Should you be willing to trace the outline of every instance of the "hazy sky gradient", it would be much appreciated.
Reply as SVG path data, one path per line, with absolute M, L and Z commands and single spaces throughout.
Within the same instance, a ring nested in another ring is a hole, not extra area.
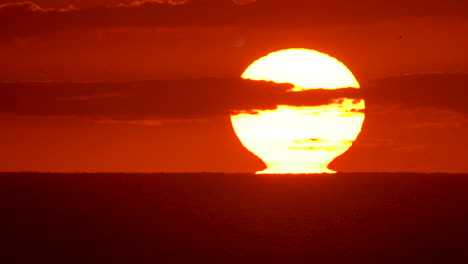
M 252 172 L 262 167 L 262 162 L 240 146 L 229 122 L 228 112 L 234 108 L 271 107 L 281 94 L 260 85 L 244 86 L 238 78 L 252 61 L 273 51 L 286 48 L 311 48 L 330 54 L 347 65 L 361 84 L 367 107 L 367 116 L 362 133 L 353 147 L 333 164 L 333 168 L 342 171 L 385 171 L 468 172 L 468 165 L 464 161 L 468 130 L 468 108 L 465 101 L 468 85 L 468 15 L 462 1 L 397 1 L 384 3 L 367 1 L 262 1 L 240 6 L 231 1 L 192 0 L 183 5 L 151 3 L 129 5 L 130 1 L 38 1 L 34 3 L 8 4 L 16 2 L 0 0 L 0 122 L 0 171 L 34 170 L 49 171 L 233 171 Z

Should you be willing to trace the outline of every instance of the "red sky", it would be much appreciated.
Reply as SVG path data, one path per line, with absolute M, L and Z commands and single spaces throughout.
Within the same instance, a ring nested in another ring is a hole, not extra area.
M 347 65 L 361 84 L 367 106 L 366 121 L 361 135 L 352 148 L 332 164 L 332 168 L 342 171 L 384 171 L 468 172 L 465 149 L 468 144 L 468 108 L 465 103 L 468 85 L 468 13 L 463 1 L 394 1 L 390 2 L 360 1 L 289 1 L 265 0 L 239 6 L 228 0 L 192 0 L 182 5 L 172 5 L 158 1 L 88 1 L 40 1 L 17 4 L 10 0 L 0 0 L 0 171 L 104 171 L 149 172 L 203 171 L 252 172 L 262 167 L 262 162 L 242 147 L 231 128 L 228 112 L 238 106 L 249 108 L 252 103 L 268 106 L 273 95 L 264 96 L 262 85 L 239 85 L 239 76 L 252 61 L 272 51 L 287 48 L 311 48 L 330 54 Z

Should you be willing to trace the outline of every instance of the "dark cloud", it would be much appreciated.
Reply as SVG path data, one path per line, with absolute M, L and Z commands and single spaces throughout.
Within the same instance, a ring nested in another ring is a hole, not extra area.
M 164 120 L 202 118 L 239 112 L 248 112 L 253 113 L 257 110 L 275 109 L 278 104 L 301 106 L 323 105 L 339 98 L 364 98 L 366 102 L 366 112 L 370 113 L 375 109 L 389 109 L 389 111 L 398 111 L 406 109 L 418 109 L 426 107 L 468 114 L 468 106 L 466 99 L 468 92 L 468 75 L 431 74 L 431 75 L 397 76 L 377 80 L 364 84 L 362 89 L 314 90 L 299 92 L 287 92 L 292 86 L 288 84 L 278 84 L 270 82 L 235 79 L 208 79 L 148 81 L 125 83 L 70 83 L 44 82 L 0 83 L 0 113 L 25 116 L 78 116 L 103 119 L 122 119 L 135 120 L 151 118 Z
M 289 149 L 294 149 L 313 150 L 320 150 L 331 151 L 335 151 L 339 149 L 340 148 L 336 146 L 336 143 L 329 140 L 322 139 L 316 138 L 309 138 L 305 139 L 301 139 L 293 141 L 297 145 L 289 147 Z M 353 140 L 341 140 L 342 143 L 347 144 L 351 144 L 355 141 Z M 310 145 L 313 144 L 312 146 Z
M 369 2 L 364 0 L 358 1 L 307 1 L 303 0 L 289 1 L 262 1 L 251 4 L 249 0 L 238 1 L 200 0 L 185 1 L 165 0 L 157 1 L 141 1 L 125 2 L 119 5 L 96 7 L 81 9 L 71 7 L 62 9 L 42 8 L 38 5 L 30 2 L 7 4 L 0 5 L 0 39 L 38 35 L 64 30 L 83 29 L 93 29 L 107 27 L 124 27 L 155 26 L 160 27 L 221 26 L 283 28 L 302 27 L 321 27 L 329 25 L 338 25 L 367 22 L 392 18 L 423 16 L 458 16 L 467 17 L 463 1 L 448 0 L 441 4 L 418 1 Z
M 468 120 L 461 118 L 454 120 L 448 120 L 428 121 L 424 121 L 417 123 L 412 126 L 412 128 L 420 129 L 424 129 L 431 128 L 429 129 L 440 128 L 458 128 L 462 127 L 465 123 L 468 123 Z
M 0 13 L 7 16 L 7 19 L 12 17 L 8 17 L 8 15 L 14 14 L 18 15 L 23 14 L 26 16 L 20 18 L 24 19 L 28 19 L 27 14 L 41 13 L 45 13 L 49 12 L 54 13 L 64 13 L 72 11 L 77 11 L 79 10 L 75 5 L 71 4 L 65 7 L 57 8 L 46 8 L 39 5 L 33 2 L 27 1 L 23 2 L 16 2 L 0 4 Z M 8 22 L 15 22 L 15 20 L 11 20 Z
M 359 98 L 358 90 L 353 88 L 334 90 L 317 90 L 302 92 L 286 92 L 293 86 L 289 84 L 278 84 L 270 82 L 235 79 L 196 79 L 194 80 L 176 80 L 148 81 L 128 83 L 53 83 L 49 82 L 37 83 L 0 83 L 0 113 L 13 115 L 28 116 L 75 116 L 102 119 L 126 119 L 130 120 L 151 119 L 182 119 L 203 118 L 218 115 L 227 115 L 234 112 L 273 109 L 279 104 L 294 105 L 298 106 L 327 104 L 338 97 Z
M 288 149 L 294 149 L 311 150 L 318 150 L 331 151 L 335 151 L 339 149 L 338 147 L 334 146 L 322 146 L 314 147 L 316 146 L 299 147 L 293 146 L 295 147 L 288 147 Z
M 404 108 L 425 107 L 429 107 L 449 110 L 458 112 L 468 114 L 468 105 L 466 99 L 468 95 L 468 75 L 442 74 L 422 74 L 418 75 L 396 76 L 375 80 L 366 84 L 363 90 L 363 94 L 367 101 L 366 105 L 371 107 L 378 104 L 387 104 Z
M 299 144 L 317 143 L 321 143 L 328 142 L 328 140 L 317 138 L 306 138 L 308 139 L 303 139 L 295 140 L 292 142 Z
M 189 0 L 134 0 L 127 3 L 126 2 L 120 3 L 116 5 L 107 7 L 136 7 L 144 5 L 149 3 L 160 4 L 167 4 L 175 6 L 179 5 L 183 5 L 189 2 Z

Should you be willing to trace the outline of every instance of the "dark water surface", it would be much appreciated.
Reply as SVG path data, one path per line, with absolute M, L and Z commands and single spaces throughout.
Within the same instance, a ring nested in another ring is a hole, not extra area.
M 468 263 L 468 175 L 420 174 L 348 174 L 305 176 L 292 175 L 274 176 L 259 176 L 243 174 L 0 174 L 2 249 L 2 263 L 232 263 Z

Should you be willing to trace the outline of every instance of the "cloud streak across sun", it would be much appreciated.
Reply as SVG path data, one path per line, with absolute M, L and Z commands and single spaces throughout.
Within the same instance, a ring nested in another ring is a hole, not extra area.
M 297 93 L 286 92 L 294 86 L 290 84 L 279 84 L 271 82 L 236 79 L 195 79 L 193 80 L 170 80 L 116 83 L 84 83 L 40 82 L 0 83 L 0 114 L 32 116 L 72 116 L 89 118 L 122 119 L 130 119 L 152 118 L 164 120 L 169 119 L 182 119 L 203 118 L 226 115 L 233 113 L 251 113 L 257 110 L 271 110 L 276 109 L 278 104 L 297 106 L 314 106 L 328 104 L 337 98 L 345 97 L 360 98 L 359 94 L 354 89 L 324 90 L 306 91 Z
M 327 104 L 338 98 L 365 98 L 367 108 L 373 108 L 383 104 L 403 109 L 413 109 L 429 106 L 433 108 L 449 110 L 468 115 L 468 107 L 463 96 L 457 96 L 463 92 L 468 84 L 468 75 L 428 74 L 424 75 L 394 76 L 363 83 L 361 89 L 313 90 L 292 93 L 287 91 L 293 88 L 293 84 L 279 84 L 261 81 L 234 79 L 212 79 L 170 80 L 116 83 L 106 82 L 83 83 L 63 82 L 0 82 L 0 114 L 38 116 L 74 116 L 91 118 L 102 116 L 109 118 L 119 117 L 136 120 L 151 116 L 161 119 L 178 119 L 204 118 L 232 113 L 252 112 L 256 109 L 265 110 L 275 110 L 277 105 L 304 106 L 317 106 Z M 120 114 L 125 109 L 125 115 Z M 164 110 L 171 107 L 171 111 Z M 67 107 L 61 108 L 64 103 Z

